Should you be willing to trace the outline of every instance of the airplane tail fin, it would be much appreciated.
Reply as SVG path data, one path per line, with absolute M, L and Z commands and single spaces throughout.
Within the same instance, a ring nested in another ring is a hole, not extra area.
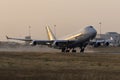
M 50 40 L 56 40 L 56 38 L 54 34 L 50 28 L 51 27 L 47 26 L 46 29 L 49 41 Z

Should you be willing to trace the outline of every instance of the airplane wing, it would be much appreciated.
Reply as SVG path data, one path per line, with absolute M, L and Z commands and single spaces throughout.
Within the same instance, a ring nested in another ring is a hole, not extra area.
M 27 39 L 14 38 L 13 38 L 6 36 L 7 39 L 16 40 L 22 41 L 31 42 L 30 44 L 33 45 L 50 45 L 55 41 L 53 40 L 39 40 Z
M 34 41 L 31 39 L 23 39 L 17 38 L 13 38 L 6 36 L 7 39 L 15 40 L 26 41 Z
M 73 47 L 74 45 L 72 44 L 75 44 L 76 40 L 57 40 L 55 41 L 54 41 L 52 45 L 53 47 L 61 49 L 65 47 Z M 76 44 L 75 46 L 77 46 Z
M 45 45 L 52 46 L 52 44 L 55 48 L 55 46 L 59 46 L 59 48 L 66 46 L 67 46 L 72 43 L 76 41 L 74 40 L 37 40 L 27 39 L 13 38 L 6 36 L 7 39 L 15 40 L 26 41 L 30 41 L 31 43 L 31 45 Z
M 34 46 L 37 45 L 46 45 L 52 47 L 59 48 L 60 49 L 71 44 L 75 42 L 75 40 L 37 40 L 27 39 L 13 38 L 6 36 L 6 38 L 12 40 L 16 40 L 30 42 L 30 45 Z
M 31 45 L 35 46 L 36 45 L 46 45 L 51 46 L 54 41 L 52 40 L 35 40 L 33 41 L 32 41 Z

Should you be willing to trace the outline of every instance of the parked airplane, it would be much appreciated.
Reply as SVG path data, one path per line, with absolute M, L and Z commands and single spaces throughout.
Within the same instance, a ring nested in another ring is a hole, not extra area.
M 55 35 L 53 33 L 49 27 L 47 26 L 46 28 L 49 40 L 29 40 L 23 39 L 11 38 L 7 37 L 7 39 L 19 40 L 26 41 L 32 41 L 32 45 L 49 45 L 49 46 L 54 48 L 61 49 L 61 52 L 68 52 L 73 51 L 71 52 L 76 52 L 75 48 L 79 47 L 80 48 L 80 52 L 84 52 L 85 48 L 88 44 L 90 40 L 91 40 L 96 37 L 97 31 L 92 27 L 94 26 L 88 26 L 84 28 L 78 32 L 75 33 L 68 36 L 66 37 L 68 38 L 60 39 L 56 39 Z
M 97 38 L 94 39 L 90 41 L 89 45 L 92 45 L 94 47 L 107 46 L 109 46 L 113 44 L 113 38 L 112 37 L 109 39 Z

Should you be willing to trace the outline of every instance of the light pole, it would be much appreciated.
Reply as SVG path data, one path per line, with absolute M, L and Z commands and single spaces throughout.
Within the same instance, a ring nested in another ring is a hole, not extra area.
M 56 38 L 56 25 L 54 25 L 54 32 Z
M 31 37 L 31 26 L 29 26 L 29 37 Z
M 102 23 L 100 22 L 99 21 L 100 29 L 100 39 L 101 37 L 101 27 Z

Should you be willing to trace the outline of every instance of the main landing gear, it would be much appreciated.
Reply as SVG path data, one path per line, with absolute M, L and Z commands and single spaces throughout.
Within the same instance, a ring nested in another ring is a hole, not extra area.
M 63 48 L 62 47 L 61 52 L 68 53 L 70 52 L 75 53 L 77 52 L 74 48 L 72 49 L 67 48 Z M 84 53 L 85 47 L 80 47 L 80 53 Z
M 83 48 L 81 48 L 80 53 L 83 53 L 85 49 Z
M 69 52 L 76 53 L 76 50 L 74 49 L 63 48 L 62 47 L 61 52 L 65 52 L 68 53 Z

